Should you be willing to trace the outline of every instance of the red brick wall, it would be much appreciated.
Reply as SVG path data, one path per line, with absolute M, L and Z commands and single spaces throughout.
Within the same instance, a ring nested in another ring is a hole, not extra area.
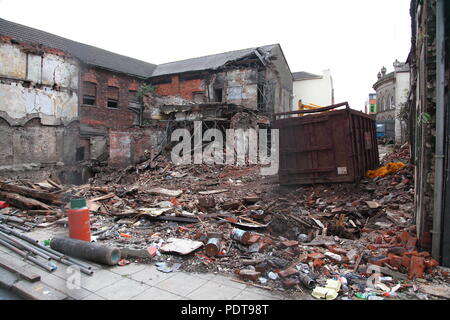
M 205 91 L 203 80 L 202 79 L 184 80 L 180 81 L 177 75 L 172 77 L 172 82 L 167 84 L 161 84 L 155 85 L 157 94 L 164 96 L 180 96 L 183 98 L 191 100 L 193 99 L 193 92 Z
M 109 128 L 124 128 L 133 126 L 135 114 L 128 109 L 130 97 L 129 96 L 129 90 L 138 90 L 142 82 L 140 79 L 103 70 L 90 68 L 82 71 L 80 90 L 80 122 L 92 126 L 101 126 Z M 93 82 L 97 84 L 96 106 L 83 105 L 83 81 Z M 107 90 L 108 86 L 114 86 L 119 88 L 119 107 L 115 109 L 107 107 Z

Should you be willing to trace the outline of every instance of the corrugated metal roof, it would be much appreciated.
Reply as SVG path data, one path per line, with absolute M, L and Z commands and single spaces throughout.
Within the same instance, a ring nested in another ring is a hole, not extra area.
M 211 55 L 189 59 L 167 63 L 158 65 L 152 75 L 152 77 L 157 76 L 175 74 L 193 71 L 199 71 L 219 68 L 228 62 L 236 60 L 252 54 L 257 49 L 264 55 L 273 49 L 277 45 L 266 45 L 266 46 L 250 48 Z
M 320 79 L 324 78 L 322 76 L 302 71 L 303 72 L 296 72 L 292 73 L 295 82 L 296 81 L 307 80 L 316 79 Z
M 74 41 L 43 31 L 19 24 L 5 20 L 0 18 L 0 34 L 11 37 L 18 41 L 34 44 L 41 44 L 47 47 L 54 48 L 67 52 L 87 64 L 96 66 L 144 78 L 149 77 L 155 69 L 156 65 L 118 54 L 92 46 Z

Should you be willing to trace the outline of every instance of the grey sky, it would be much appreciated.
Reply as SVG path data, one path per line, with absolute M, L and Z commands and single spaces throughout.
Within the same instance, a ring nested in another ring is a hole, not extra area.
M 137 0 L 120 1 L 112 0 L 89 0 L 69 1 L 45 0 L 35 1 L 13 0 L 0 0 L 0 17 L 78 41 L 156 64 L 228 51 L 275 43 L 280 43 L 292 71 L 306 71 L 320 74 L 325 69 L 330 69 L 334 80 L 336 102 L 349 101 L 353 108 L 362 109 L 378 73 L 384 64 L 390 73 L 394 59 L 406 60 L 410 47 L 410 35 L 409 0 L 296 0 L 292 1 L 276 0 L 229 0 L 225 1 L 205 0 L 178 1 L 172 0 L 149 1 Z

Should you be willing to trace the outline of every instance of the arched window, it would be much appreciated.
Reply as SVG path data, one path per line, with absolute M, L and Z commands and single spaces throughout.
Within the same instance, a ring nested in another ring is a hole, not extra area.
M 385 100 L 384 97 L 382 97 L 380 103 L 380 110 L 381 112 L 384 111 L 385 104 Z
M 391 101 L 390 102 L 391 108 L 395 108 L 395 105 L 394 96 L 391 96 Z
M 391 97 L 388 96 L 386 100 L 386 110 L 390 110 L 391 108 Z

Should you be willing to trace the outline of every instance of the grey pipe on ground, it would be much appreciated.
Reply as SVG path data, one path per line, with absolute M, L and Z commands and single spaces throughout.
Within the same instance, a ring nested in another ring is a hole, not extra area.
M 65 237 L 54 237 L 50 242 L 50 247 L 55 250 L 71 256 L 83 259 L 108 265 L 116 265 L 119 261 L 121 257 L 121 253 L 119 249 L 115 247 L 110 247 L 97 244 L 93 243 Z

